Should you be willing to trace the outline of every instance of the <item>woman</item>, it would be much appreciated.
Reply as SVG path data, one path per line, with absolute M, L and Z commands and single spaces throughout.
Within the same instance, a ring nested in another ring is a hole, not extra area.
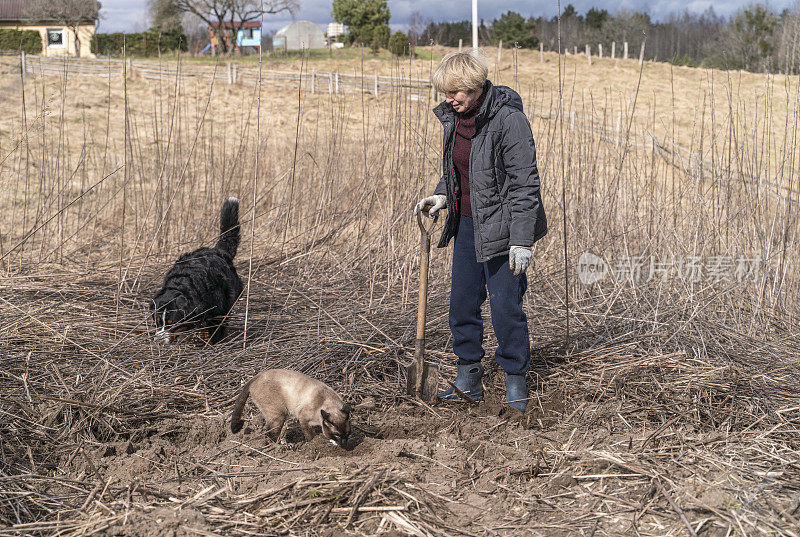
M 471 49 L 465 52 L 451 52 L 444 57 L 432 77 L 433 86 L 447 98 L 433 110 L 444 126 L 443 149 L 443 174 L 432 196 L 422 199 L 414 208 L 432 217 L 442 208 L 449 209 L 438 248 L 444 248 L 455 237 L 449 317 L 454 352 L 458 358 L 455 385 L 475 400 L 483 399 L 483 325 L 481 307 L 489 292 L 492 320 L 498 343 L 495 358 L 506 374 L 506 405 L 525 412 L 528 394 L 525 376 L 531 363 L 527 319 L 523 309 L 523 296 L 528 285 L 525 272 L 531 261 L 531 246 L 548 231 L 542 204 L 534 143 L 529 122 L 523 111 L 522 100 L 516 92 L 506 86 L 495 86 L 487 80 L 488 60 L 480 49 Z M 451 388 L 438 394 L 440 399 L 459 399 Z

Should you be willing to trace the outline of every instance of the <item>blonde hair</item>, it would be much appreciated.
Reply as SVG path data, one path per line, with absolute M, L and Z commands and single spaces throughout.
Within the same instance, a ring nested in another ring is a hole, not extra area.
M 472 92 L 482 87 L 488 76 L 489 61 L 486 53 L 478 48 L 470 48 L 463 52 L 454 51 L 445 55 L 432 76 L 432 83 L 437 92 L 447 93 L 461 91 Z

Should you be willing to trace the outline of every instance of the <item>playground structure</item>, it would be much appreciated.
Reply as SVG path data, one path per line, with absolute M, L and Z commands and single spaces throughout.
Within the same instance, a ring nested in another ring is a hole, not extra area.
M 200 52 L 201 55 L 205 53 L 210 49 L 213 55 L 217 55 L 220 47 L 221 40 L 224 40 L 225 45 L 224 49 L 228 51 L 235 50 L 237 55 L 241 56 L 243 52 L 252 51 L 256 53 L 261 46 L 261 23 L 258 21 L 218 21 L 209 26 L 210 43 Z M 232 38 L 235 32 L 235 39 Z

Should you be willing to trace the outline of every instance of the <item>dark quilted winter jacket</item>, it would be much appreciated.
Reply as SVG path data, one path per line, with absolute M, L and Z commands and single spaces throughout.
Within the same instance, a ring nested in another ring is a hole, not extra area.
M 483 90 L 489 92 L 476 118 L 476 130 L 469 159 L 470 198 L 474 222 L 476 258 L 480 262 L 508 253 L 510 246 L 531 246 L 547 233 L 547 224 L 540 193 L 540 184 L 534 142 L 529 122 L 523 111 L 522 100 L 516 92 L 506 86 L 494 86 L 488 80 Z M 449 210 L 438 247 L 443 249 L 457 232 L 459 216 L 452 208 L 456 207 L 456 199 L 460 194 L 460 186 L 455 178 L 451 153 L 456 123 L 458 116 L 450 104 L 443 102 L 433 110 L 444 126 L 443 147 L 443 175 L 436 188 L 435 194 L 446 195 Z

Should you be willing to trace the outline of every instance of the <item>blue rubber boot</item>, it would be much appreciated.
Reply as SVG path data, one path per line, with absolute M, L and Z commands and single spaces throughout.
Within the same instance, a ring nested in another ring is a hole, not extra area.
M 512 375 L 506 374 L 506 397 L 505 404 L 524 413 L 527 405 L 528 392 L 525 375 Z
M 479 361 L 478 363 L 459 365 L 457 367 L 457 376 L 454 383 L 459 389 L 475 401 L 481 401 L 483 397 L 482 377 L 484 372 L 484 367 Z M 438 394 L 439 400 L 455 400 L 464 401 L 455 391 L 452 387 Z

